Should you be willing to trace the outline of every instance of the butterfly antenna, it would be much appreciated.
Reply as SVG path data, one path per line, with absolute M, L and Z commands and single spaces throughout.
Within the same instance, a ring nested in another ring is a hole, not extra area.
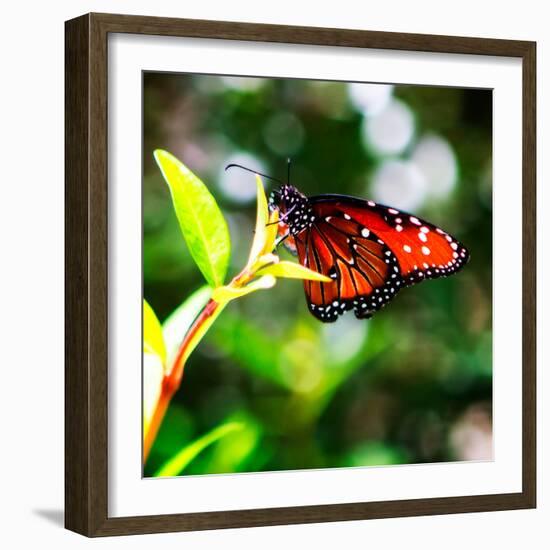
M 290 185 L 290 174 L 291 160 L 289 156 L 287 159 L 287 184 Z
M 278 179 L 268 175 L 259 172 L 250 168 L 243 166 L 239 164 L 231 163 L 232 164 L 228 164 L 225 168 L 225 172 L 226 171 L 230 168 L 236 167 L 241 169 L 255 174 L 279 183 L 280 185 L 284 185 L 284 183 Z

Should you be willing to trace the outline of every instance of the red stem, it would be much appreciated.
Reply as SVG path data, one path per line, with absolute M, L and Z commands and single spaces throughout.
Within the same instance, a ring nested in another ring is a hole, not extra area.
M 187 332 L 179 348 L 171 368 L 167 373 L 164 380 L 163 385 L 169 385 L 174 394 L 180 386 L 184 368 L 187 357 L 190 353 L 189 346 L 199 329 L 214 313 L 220 305 L 211 298 L 195 320 Z
M 195 336 L 201 327 L 215 312 L 220 305 L 211 298 L 197 317 L 187 332 L 182 341 L 171 367 L 165 374 L 162 382 L 161 393 L 151 420 L 147 434 L 145 434 L 143 450 L 143 460 L 146 461 L 152 446 L 155 440 L 171 400 L 179 388 L 182 380 L 185 363 L 193 348 L 190 347 Z

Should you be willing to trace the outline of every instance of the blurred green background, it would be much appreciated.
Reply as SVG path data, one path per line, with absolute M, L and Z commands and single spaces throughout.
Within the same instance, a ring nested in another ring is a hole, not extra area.
M 492 459 L 492 268 L 492 214 L 491 210 L 492 94 L 490 90 L 360 84 L 297 80 L 144 73 L 143 208 L 143 261 L 144 295 L 162 322 L 183 300 L 204 283 L 184 244 L 166 185 L 153 159 L 153 149 L 164 148 L 178 157 L 210 187 L 229 223 L 233 249 L 230 278 L 244 266 L 251 243 L 255 212 L 255 176 L 237 169 L 224 172 L 225 165 L 234 161 L 285 180 L 287 156 L 292 158 L 291 182 L 306 194 L 341 193 L 368 198 L 420 215 L 460 239 L 471 252 L 471 262 L 457 276 L 427 282 L 403 291 L 391 304 L 368 321 L 357 321 L 350 311 L 333 324 L 322 324 L 307 312 L 301 281 L 280 280 L 272 290 L 258 292 L 229 304 L 188 361 L 181 388 L 171 404 L 144 470 L 150 476 L 177 452 L 222 423 L 238 419 L 243 427 L 203 450 L 182 473 L 195 474 Z

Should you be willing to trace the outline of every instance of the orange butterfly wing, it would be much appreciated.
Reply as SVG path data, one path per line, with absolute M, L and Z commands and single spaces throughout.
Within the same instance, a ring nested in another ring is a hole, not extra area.
M 303 281 L 310 312 L 324 322 L 333 322 L 345 311 L 353 308 L 357 317 L 362 318 L 370 317 L 372 313 L 387 303 L 398 291 L 403 284 L 396 258 L 377 236 L 356 223 L 344 218 L 328 217 L 328 220 L 319 220 L 309 229 L 295 236 L 295 242 L 298 255 L 301 264 L 333 279 L 329 284 L 315 281 Z
M 451 275 L 463 267 L 469 259 L 469 254 L 466 248 L 456 239 L 441 229 L 430 223 L 405 212 L 369 201 L 335 195 L 325 195 L 311 199 L 315 206 L 315 214 L 320 219 L 330 216 L 347 216 L 376 234 L 390 249 L 398 259 L 401 275 L 411 283 L 428 278 L 434 278 Z
M 420 282 L 425 279 L 447 276 L 461 269 L 469 259 L 468 251 L 455 239 L 432 224 L 396 209 L 357 199 L 333 195 L 325 195 L 311 199 L 316 220 L 309 228 L 294 236 L 294 244 L 301 264 L 334 279 L 331 283 L 303 281 L 310 312 L 323 322 L 333 322 L 345 311 L 353 308 L 357 318 L 367 318 L 391 300 L 402 287 Z

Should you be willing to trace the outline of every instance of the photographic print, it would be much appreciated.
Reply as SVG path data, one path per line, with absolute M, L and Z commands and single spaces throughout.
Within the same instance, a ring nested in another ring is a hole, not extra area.
M 534 508 L 536 504 L 536 236 L 536 101 L 536 43 L 524 41 L 87 13 L 66 23 L 65 239 L 65 526 L 86 536 L 99 536 L 246 527 Z
M 143 72 L 143 465 L 145 477 L 216 474 L 492 460 L 492 90 L 484 89 L 150 72 Z

